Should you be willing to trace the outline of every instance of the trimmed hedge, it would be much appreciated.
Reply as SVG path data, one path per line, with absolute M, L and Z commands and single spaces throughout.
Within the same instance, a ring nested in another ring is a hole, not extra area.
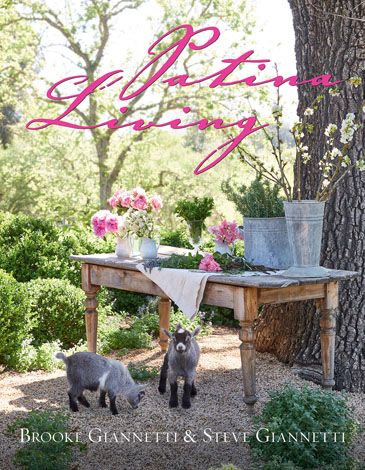
M 88 230 L 79 228 L 60 228 L 50 221 L 20 214 L 16 215 L 1 213 L 0 218 L 0 265 L 7 272 L 12 274 L 17 281 L 26 282 L 38 278 L 48 278 L 69 279 L 75 286 L 80 286 L 80 264 L 73 262 L 68 258 L 72 254 L 84 254 L 94 252 L 98 253 L 112 251 L 111 243 L 99 240 Z
M 0 269 L 0 362 L 12 366 L 16 360 L 15 357 L 22 347 L 22 343 L 27 337 L 30 326 L 30 304 L 25 286 L 17 282 L 14 277 Z
M 34 338 L 32 344 L 35 346 L 59 340 L 63 348 L 69 348 L 86 339 L 84 318 L 85 308 L 85 295 L 82 289 L 74 286 L 68 280 L 54 279 L 36 279 L 25 284 L 30 300 L 32 319 L 33 317 L 33 324 L 30 334 Z M 99 318 L 99 322 L 102 323 L 105 317 L 106 311 L 106 307 L 101 304 L 98 308 Z

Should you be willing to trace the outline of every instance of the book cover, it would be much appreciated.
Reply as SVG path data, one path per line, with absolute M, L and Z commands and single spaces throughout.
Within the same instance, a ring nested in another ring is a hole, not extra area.
M 51 469 L 199 469 L 204 470 L 361 469 L 365 463 L 363 440 L 365 375 L 364 241 L 365 219 L 365 86 L 365 3 L 360 0 L 228 0 L 222 3 L 214 0 L 2 0 L 0 6 L 0 441 L 0 468 Z

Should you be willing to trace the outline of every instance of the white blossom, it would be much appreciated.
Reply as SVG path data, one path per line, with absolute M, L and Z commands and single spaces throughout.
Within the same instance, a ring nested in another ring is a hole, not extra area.
M 330 123 L 325 130 L 325 135 L 331 137 L 329 136 L 333 136 L 335 132 L 336 132 L 338 128 L 336 124 Z
M 365 169 L 365 160 L 360 160 L 356 162 L 356 164 L 357 168 L 361 171 L 364 171 Z
M 311 160 L 311 156 L 308 152 L 304 152 L 302 155 L 303 163 L 306 164 Z
M 342 167 L 347 168 L 348 166 L 351 162 L 350 157 L 347 155 L 343 157 L 343 160 L 341 164 Z
M 335 147 L 331 150 L 330 155 L 330 159 L 333 160 L 336 158 L 341 156 L 342 154 L 342 152 L 337 148 Z
M 348 113 L 342 123 L 340 131 L 341 135 L 340 142 L 344 144 L 346 144 L 350 142 L 353 138 L 354 133 L 357 128 L 357 124 L 354 123 L 355 116 L 354 113 Z
M 340 93 L 337 87 L 333 87 L 335 88 L 330 88 L 329 90 L 329 94 L 332 96 L 339 96 L 340 94 Z
M 305 117 L 306 116 L 310 116 L 314 114 L 314 110 L 311 108 L 306 108 L 304 112 Z
M 355 88 L 356 88 L 361 85 L 362 81 L 361 77 L 357 76 L 353 76 L 355 77 L 352 77 L 348 80 L 351 85 Z

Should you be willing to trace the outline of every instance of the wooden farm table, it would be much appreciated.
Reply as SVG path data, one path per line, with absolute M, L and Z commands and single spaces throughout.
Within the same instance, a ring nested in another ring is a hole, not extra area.
M 336 318 L 336 310 L 338 306 L 338 287 L 339 281 L 356 277 L 357 273 L 348 271 L 330 270 L 328 278 L 293 279 L 276 275 L 254 276 L 221 275 L 208 278 L 202 303 L 210 305 L 230 308 L 234 310 L 234 316 L 239 322 L 241 327 L 239 335 L 241 343 L 240 348 L 243 378 L 244 400 L 246 404 L 253 405 L 257 400 L 255 370 L 255 337 L 254 322 L 258 314 L 258 306 L 265 304 L 274 304 L 312 299 L 316 300 L 321 312 L 320 322 L 323 377 L 322 383 L 324 388 L 332 388 L 334 384 L 334 365 Z M 95 254 L 89 255 L 72 256 L 71 259 L 82 263 L 82 287 L 86 294 L 86 312 L 85 316 L 88 350 L 95 353 L 97 341 L 97 303 L 96 294 L 102 286 L 158 296 L 160 297 L 159 308 L 160 328 L 169 329 L 169 321 L 171 301 L 157 285 L 135 268 L 141 259 L 122 259 L 113 254 Z M 159 256 L 165 257 L 174 253 L 185 254 L 188 250 L 160 246 Z M 168 337 L 160 332 L 160 344 L 162 352 L 167 350 Z

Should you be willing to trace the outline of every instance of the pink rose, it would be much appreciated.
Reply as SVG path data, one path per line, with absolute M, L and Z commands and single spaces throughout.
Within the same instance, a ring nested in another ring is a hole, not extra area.
M 214 259 L 213 255 L 209 254 L 206 254 L 199 264 L 199 269 L 202 270 L 209 272 L 217 272 L 222 271 L 222 270 L 219 264 Z
M 111 215 L 110 211 L 106 210 L 100 210 L 92 217 L 91 221 L 93 228 L 94 234 L 99 237 L 102 238 L 107 232 L 106 224 L 107 218 L 110 214 Z
M 131 193 L 127 191 L 125 191 L 121 193 L 119 197 L 119 203 L 122 207 L 127 208 L 129 208 L 131 203 L 132 197 Z
M 126 208 L 129 208 L 132 197 L 131 192 L 127 191 L 121 189 L 116 191 L 112 197 L 108 200 L 109 205 L 114 208 L 118 207 L 118 206 Z
M 115 196 L 114 194 L 110 199 L 107 200 L 109 201 L 107 201 L 110 206 L 114 208 L 117 206 L 117 202 L 118 202 L 116 197 Z
M 140 187 L 137 187 L 132 190 L 132 194 L 134 198 L 138 198 L 140 196 L 146 196 L 146 193 L 144 189 Z
M 119 227 L 118 224 L 118 216 L 111 213 L 107 216 L 106 221 L 106 223 L 105 227 L 107 232 L 111 232 L 113 233 L 117 232 Z
M 140 195 L 139 195 L 134 199 L 132 203 L 132 207 L 137 210 L 146 210 L 148 207 L 148 201 L 146 196 L 142 194 Z
M 154 195 L 151 199 L 151 203 L 152 209 L 156 211 L 160 210 L 163 206 L 162 199 L 159 195 Z

